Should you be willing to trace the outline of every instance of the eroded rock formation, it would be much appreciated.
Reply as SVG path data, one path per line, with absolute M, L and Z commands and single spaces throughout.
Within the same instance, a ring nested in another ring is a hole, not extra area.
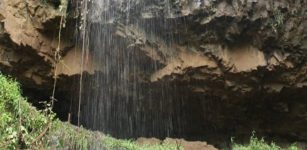
M 55 8 L 40 1 L 33 0 L 29 1 L 16 0 L 16 1 L 6 0 L 1 2 L 0 6 L 1 22 L 1 72 L 9 73 L 21 79 L 22 81 L 27 82 L 25 85 L 34 87 L 39 86 L 48 85 L 53 76 L 52 69 L 53 71 L 54 53 L 57 47 L 57 32 L 58 28 L 57 23 L 61 15 Z M 62 49 L 69 47 L 72 44 L 63 43 Z
M 142 82 L 142 86 L 157 89 L 166 84 L 177 91 L 171 90 L 169 94 L 176 93 L 171 98 L 173 102 L 179 101 L 180 109 L 175 111 L 184 113 L 184 123 L 193 122 L 193 125 L 183 125 L 184 128 L 188 128 L 184 134 L 190 134 L 194 136 L 208 135 L 218 133 L 230 136 L 251 133 L 252 130 L 268 135 L 284 136 L 298 140 L 307 140 L 307 61 L 307 2 L 303 0 L 288 1 L 260 0 L 219 0 L 197 1 L 180 0 L 172 1 L 144 0 L 146 1 L 132 0 L 129 4 L 129 10 L 126 1 L 119 1 L 98 11 L 93 8 L 100 7 L 97 3 L 92 6 L 92 10 L 96 10 L 90 17 L 94 21 L 90 23 L 94 29 L 100 22 L 99 16 L 111 10 L 118 14 L 110 17 L 107 23 L 113 35 L 127 47 L 127 51 L 133 49 L 140 57 L 140 73 L 138 77 Z M 56 8 L 41 3 L 36 0 L 26 1 L 12 0 L 6 0 L 0 3 L 0 33 L 1 71 L 18 77 L 26 87 L 48 89 L 52 84 L 54 57 L 54 52 L 57 47 L 57 35 L 59 19 L 61 15 Z M 70 31 L 75 31 L 75 26 L 66 26 L 61 47 L 63 64 L 59 63 L 59 74 L 66 79 L 80 73 L 80 51 L 74 47 L 74 36 Z M 94 54 L 89 53 L 87 62 L 85 67 L 90 74 L 98 73 L 102 65 L 98 62 L 93 62 Z M 67 84 L 62 85 L 59 91 L 67 91 Z

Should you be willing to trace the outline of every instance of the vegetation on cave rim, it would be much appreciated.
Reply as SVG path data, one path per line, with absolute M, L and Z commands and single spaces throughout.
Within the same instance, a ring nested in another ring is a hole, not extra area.
M 35 139 L 39 134 L 43 132 L 44 129 L 48 123 L 48 118 L 50 117 L 51 118 L 55 115 L 49 114 L 49 117 L 46 117 L 46 113 L 49 111 L 48 109 L 40 111 L 36 111 L 35 108 L 31 107 L 21 95 L 21 92 L 19 84 L 11 78 L 7 78 L 0 74 L 0 148 L 10 149 L 25 148 L 29 146 Z M 39 140 L 36 144 L 41 144 Z

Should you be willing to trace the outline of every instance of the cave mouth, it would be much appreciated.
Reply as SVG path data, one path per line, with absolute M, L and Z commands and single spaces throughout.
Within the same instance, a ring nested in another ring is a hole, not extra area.
M 204 112 L 202 99 L 196 94 L 191 94 L 185 83 L 163 81 L 152 84 L 141 83 L 137 85 L 138 93 L 127 91 L 134 94 L 127 96 L 122 94 L 122 89 L 118 88 L 113 88 L 117 91 L 109 91 L 109 95 L 104 95 L 112 98 L 103 102 L 104 98 L 93 96 L 95 92 L 102 94 L 101 90 L 106 90 L 106 88 L 94 86 L 91 82 L 84 82 L 84 88 L 87 87 L 82 94 L 81 114 L 80 118 L 82 126 L 93 131 L 101 131 L 114 137 L 126 139 L 144 137 L 153 137 L 163 139 L 167 137 L 178 138 L 183 138 L 189 140 L 196 140 L 219 141 L 215 138 L 228 140 L 223 132 L 215 129 L 213 125 L 206 121 L 204 117 Z M 79 75 L 71 78 L 59 81 L 57 88 L 55 97 L 56 99 L 53 110 L 59 119 L 65 122 L 69 120 L 71 124 L 77 125 L 78 115 L 78 96 L 79 94 L 78 83 Z M 49 101 L 52 90 L 29 88 L 23 87 L 24 95 L 28 98 L 31 103 L 39 109 L 45 109 L 41 101 Z M 85 74 L 85 80 L 93 79 L 103 75 L 101 73 L 96 75 Z M 91 102 L 96 101 L 96 104 Z M 99 84 L 102 86 L 106 84 Z
M 118 93 L 122 90 L 118 89 L 117 95 L 112 92 L 109 93 L 115 94 L 110 96 L 112 101 L 103 101 L 103 99 L 95 99 L 95 96 L 88 96 L 101 87 L 93 87 L 89 90 L 83 91 L 83 100 L 81 106 L 81 125 L 86 128 L 94 131 L 98 130 L 118 138 L 123 138 L 154 137 L 162 139 L 166 137 L 175 137 L 196 140 L 200 140 L 202 137 L 202 130 L 203 126 L 202 122 L 202 108 L 201 103 L 199 100 L 187 97 L 189 96 L 184 89 L 177 89 L 178 85 L 171 83 L 163 83 L 165 82 L 152 85 L 137 85 L 143 90 L 137 93 L 138 97 L 129 96 L 128 98 Z M 78 88 L 72 89 L 71 87 L 69 90 L 65 89 L 57 89 L 56 96 L 55 95 L 56 100 L 53 109 L 59 119 L 63 121 L 70 121 L 72 124 L 77 125 L 78 115 L 77 117 L 78 97 Z M 50 95 L 51 91 L 46 91 L 42 89 L 24 88 L 24 95 L 29 98 L 30 102 L 39 109 L 44 109 L 42 102 L 50 99 Z M 174 94 L 177 92 L 186 93 L 179 96 Z M 101 102 L 91 103 L 96 100 Z M 84 86 L 88 86 L 85 82 Z M 87 77 L 93 77 L 89 75 Z
M 81 80 L 82 85 L 80 90 L 80 76 L 75 77 L 58 86 L 55 105 L 54 110 L 62 121 L 70 120 L 72 124 L 78 125 L 78 107 L 80 91 L 81 95 L 80 124 L 86 128 L 93 130 L 98 130 L 118 138 L 158 137 L 162 139 L 166 137 L 184 138 L 190 140 L 204 140 L 217 145 L 222 141 L 230 142 L 231 137 L 241 137 L 245 140 L 254 131 L 267 137 L 283 137 L 287 139 L 299 139 L 299 130 L 294 128 L 305 123 L 299 122 L 289 127 L 288 122 L 292 120 L 298 120 L 297 116 L 289 114 L 286 110 L 292 106 L 291 100 L 294 98 L 303 100 L 307 95 L 301 95 L 305 91 L 297 90 L 293 94 L 286 89 L 276 93 L 266 92 L 260 85 L 252 85 L 253 90 L 249 92 L 234 91 L 225 85 L 226 81 L 213 78 L 208 81 L 193 79 L 185 80 L 171 76 L 152 83 L 148 78 L 152 73 L 163 67 L 140 54 L 137 46 L 142 45 L 142 39 L 134 39 L 123 33 L 127 37 L 123 38 L 115 34 L 122 30 L 114 24 L 108 22 L 116 17 L 115 9 L 108 12 L 92 9 L 92 13 L 97 11 L 107 17 L 108 20 L 91 20 L 87 21 L 86 39 L 79 39 L 78 44 L 85 41 L 87 58 L 98 64 L 99 70 L 93 74 L 85 74 Z M 165 20 L 148 19 L 137 22 L 138 27 L 142 27 L 145 33 L 162 38 L 168 47 L 168 52 L 172 50 L 171 47 L 187 39 L 172 35 L 174 31 L 170 32 L 170 28 L 176 27 L 176 23 L 170 23 Z M 256 74 L 256 79 L 264 78 L 265 74 L 261 68 L 245 76 Z M 45 94 L 50 92 L 36 92 L 41 94 L 37 99 L 49 99 L 51 95 Z M 230 79 L 243 77 L 238 74 L 231 74 L 225 77 Z M 304 102 L 296 101 L 305 107 Z M 187 77 L 193 77 L 192 71 Z M 294 132 L 291 137 L 287 132 Z M 245 84 L 256 84 L 249 81 Z M 129 26 L 129 22 L 124 25 Z M 203 92 L 203 89 L 209 90 Z M 39 103 L 35 104 L 40 107 Z
M 197 140 L 209 142 L 219 147 L 223 147 L 228 144 L 232 144 L 230 138 L 235 137 L 237 141 L 247 141 L 254 130 L 261 137 L 278 142 L 279 141 L 297 142 L 303 140 L 295 136 L 289 136 L 288 132 L 296 132 L 295 126 L 298 126 L 294 122 L 293 126 L 287 124 L 290 119 L 294 116 L 288 116 L 278 108 L 277 102 L 288 102 L 290 98 L 284 95 L 296 95 L 295 98 L 300 99 L 297 92 L 301 92 L 305 89 L 299 90 L 287 90 L 283 91 L 277 95 L 269 95 L 265 94 L 260 91 L 243 99 L 231 100 L 226 100 L 212 94 L 197 93 L 191 90 L 190 86 L 197 86 L 204 83 L 190 82 L 188 87 L 186 82 L 176 81 L 171 82 L 163 81 L 149 85 L 138 85 L 142 91 L 138 93 L 137 100 L 132 96 L 130 100 L 125 97 L 120 97 L 120 93 L 114 94 L 111 101 L 105 101 L 93 104 L 93 97 L 88 95 L 100 88 L 94 86 L 83 93 L 83 100 L 81 106 L 81 125 L 86 128 L 95 131 L 101 131 L 114 137 L 119 138 L 127 139 L 143 137 L 155 137 L 161 139 L 168 137 L 177 138 L 182 138 L 193 141 Z M 67 121 L 70 113 L 70 123 L 77 125 L 77 112 L 76 89 L 70 88 L 61 89 L 57 88 L 56 100 L 54 110 L 58 117 L 63 121 Z M 31 100 L 45 100 L 50 97 L 49 92 L 43 90 L 23 88 L 24 94 Z M 41 109 L 44 107 L 37 101 L 30 101 L 36 106 Z M 86 74 L 85 78 L 91 78 L 96 76 Z M 72 84 L 71 87 L 77 87 Z M 88 84 L 83 86 L 89 87 Z M 57 87 L 65 87 L 60 85 Z M 117 89 L 118 92 L 122 90 Z

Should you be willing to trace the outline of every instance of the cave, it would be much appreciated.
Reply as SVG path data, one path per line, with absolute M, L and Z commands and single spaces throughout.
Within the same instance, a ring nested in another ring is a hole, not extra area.
M 285 1 L 278 2 L 258 0 L 242 2 L 238 0 L 231 1 L 169 1 L 147 0 L 143 1 L 97 0 L 90 2 L 70 1 L 65 19 L 65 27 L 58 26 L 64 16 L 56 10 L 61 6 L 61 1 L 48 1 L 52 5 L 31 0 L 31 2 L 15 3 L 7 0 L 3 5 L 6 11 L 0 10 L 0 47 L 1 59 L 0 64 L 1 72 L 13 76 L 21 83 L 24 94 L 35 107 L 43 109 L 43 102 L 54 98 L 55 102 L 53 110 L 63 122 L 67 121 L 77 126 L 81 126 L 94 131 L 100 131 L 118 138 L 125 138 L 154 137 L 161 139 L 169 137 L 191 140 L 207 141 L 219 147 L 229 144 L 233 136 L 241 140 L 248 139 L 254 131 L 258 135 L 275 141 L 306 142 L 307 138 L 307 75 L 307 37 L 306 1 L 296 1 L 292 3 Z M 32 19 L 30 23 L 20 19 L 27 15 Z M 26 13 L 23 3 L 27 5 L 33 13 Z M 60 60 L 56 60 L 56 50 L 60 50 Z M 52 98 L 53 86 L 56 78 L 55 94 Z M 12 26 L 16 22 L 25 26 Z M 7 12 L 17 12 L 15 16 Z M 60 28 L 60 36 L 57 35 Z

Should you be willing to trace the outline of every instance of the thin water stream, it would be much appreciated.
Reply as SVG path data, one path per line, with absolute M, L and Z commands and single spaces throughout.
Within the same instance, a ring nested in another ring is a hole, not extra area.
M 177 23 L 183 24 L 184 21 L 179 22 L 169 19 L 173 17 L 170 10 L 171 4 L 168 0 L 158 2 L 164 5 L 160 12 L 151 12 L 146 6 L 159 1 L 120 0 L 93 0 L 81 2 L 82 9 L 79 39 L 77 43 L 82 50 L 81 78 L 78 82 L 79 96 L 75 97 L 74 103 L 78 103 L 78 109 L 80 114 L 78 118 L 81 125 L 94 130 L 99 130 L 117 137 L 125 138 L 145 136 L 148 137 L 163 137 L 183 135 L 184 127 L 188 125 L 189 120 L 187 116 L 188 111 L 183 110 L 188 108 L 183 108 L 185 98 L 181 96 L 176 96 L 178 92 L 186 92 L 178 89 L 176 84 L 167 82 L 160 82 L 154 83 L 150 81 L 150 74 L 154 73 L 159 68 L 163 67 L 159 62 L 150 58 L 143 54 L 142 48 L 146 42 L 153 41 L 163 45 L 166 50 L 161 54 L 165 57 L 171 57 L 176 55 L 176 51 L 172 48 L 174 43 L 180 42 L 180 37 L 175 37 L 172 30 L 177 29 Z M 98 68 L 94 74 L 90 75 L 82 72 L 90 65 L 94 68 Z M 150 18 L 154 15 L 157 15 L 161 17 L 157 17 Z

